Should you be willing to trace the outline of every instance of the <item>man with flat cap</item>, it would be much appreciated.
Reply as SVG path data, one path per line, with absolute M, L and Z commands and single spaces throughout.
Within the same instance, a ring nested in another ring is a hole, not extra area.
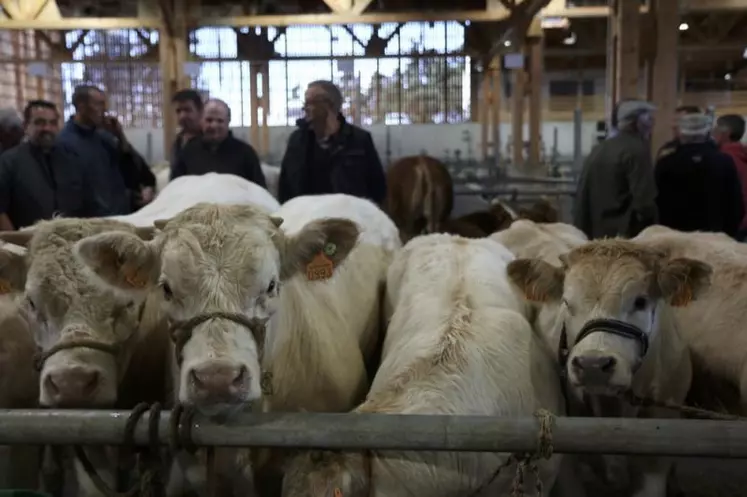
M 712 118 L 703 113 L 681 115 L 678 122 L 679 145 L 672 151 L 659 157 L 655 169 L 655 176 L 658 193 L 657 202 L 661 224 L 680 231 L 698 231 L 721 232 L 736 238 L 745 212 L 740 180 L 732 158 L 719 150 L 707 137 L 712 125 Z
M 574 224 L 591 239 L 616 236 L 633 237 L 645 228 L 657 222 L 656 187 L 651 159 L 650 138 L 653 125 L 654 106 L 648 102 L 639 100 L 622 100 L 613 111 L 612 124 L 614 131 L 610 137 L 596 146 L 584 163 L 573 208 Z

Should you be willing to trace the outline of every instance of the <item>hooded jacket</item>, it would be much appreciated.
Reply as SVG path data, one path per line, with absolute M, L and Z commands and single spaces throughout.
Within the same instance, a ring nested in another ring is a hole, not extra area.
M 740 184 L 744 203 L 747 207 L 747 149 L 739 142 L 729 142 L 722 144 L 720 148 L 722 152 L 732 157 L 735 166 L 740 180 Z M 740 231 L 747 230 L 747 215 L 745 215 L 740 225 Z

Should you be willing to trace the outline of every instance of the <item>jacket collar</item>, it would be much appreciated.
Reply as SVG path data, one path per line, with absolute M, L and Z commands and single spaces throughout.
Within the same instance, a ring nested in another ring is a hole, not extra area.
M 86 126 L 75 121 L 73 116 L 68 119 L 66 126 L 72 130 L 80 134 L 87 135 L 91 135 L 97 132 L 97 128 L 93 127 Z
M 338 115 L 338 120 L 340 124 L 340 127 L 337 133 L 331 137 L 333 141 L 335 137 L 345 137 L 349 136 L 352 132 L 352 127 L 340 112 Z M 308 121 L 304 118 L 296 119 L 296 125 L 302 130 L 309 133 L 314 133 Z

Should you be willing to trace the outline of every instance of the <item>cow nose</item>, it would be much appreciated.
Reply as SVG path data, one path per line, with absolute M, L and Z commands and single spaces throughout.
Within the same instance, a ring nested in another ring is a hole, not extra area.
M 249 387 L 249 375 L 246 366 L 225 362 L 214 362 L 197 366 L 191 369 L 189 374 L 194 392 L 200 400 L 230 400 L 240 395 L 242 391 Z
M 581 355 L 573 358 L 572 365 L 577 376 L 583 383 L 606 384 L 614 374 L 617 361 L 615 357 L 608 355 Z
M 85 405 L 86 402 L 91 400 L 98 388 L 100 380 L 100 375 L 97 370 L 80 366 L 76 366 L 49 372 L 44 383 L 44 387 L 49 398 L 57 405 L 74 405 L 78 404 Z

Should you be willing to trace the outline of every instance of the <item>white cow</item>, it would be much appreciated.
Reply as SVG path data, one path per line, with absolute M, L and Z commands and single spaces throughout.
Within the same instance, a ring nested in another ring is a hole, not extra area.
M 264 322 L 266 327 L 242 324 L 231 319 L 210 319 L 192 328 L 188 339 L 176 350 L 180 361 L 174 371 L 177 399 L 208 413 L 230 413 L 236 408 L 261 400 L 265 410 L 347 411 L 364 398 L 369 383 L 364 363 L 373 356 L 381 323 L 382 288 L 393 252 L 399 247 L 398 231 L 392 221 L 371 202 L 346 195 L 296 197 L 272 215 L 250 204 L 240 205 L 199 204 L 183 211 L 166 223 L 152 241 L 145 241 L 130 233 L 110 232 L 86 238 L 77 244 L 78 257 L 97 275 L 99 284 L 124 292 L 139 302 L 150 292 L 163 293 L 165 315 L 176 323 L 204 314 L 227 312 L 241 315 L 254 322 Z M 322 252 L 332 265 L 330 274 L 318 271 Z M 270 395 L 261 383 L 263 372 L 272 374 Z
M 19 292 L 13 288 L 3 288 L 0 297 L 0 408 L 33 408 L 37 406 L 39 380 L 37 371 L 33 367 L 36 350 L 36 345 L 25 315 L 19 308 Z M 14 488 L 27 487 L 34 484 L 38 478 L 36 471 L 38 464 L 38 448 L 23 446 L 0 446 L 0 488 Z M 10 262 L 5 255 L 14 254 L 25 256 L 27 248 L 3 242 L 0 248 L 0 266 Z
M 355 412 L 394 414 L 414 414 L 485 415 L 505 417 L 531 416 L 540 407 L 560 414 L 564 407 L 559 381 L 548 349 L 533 332 L 524 314 L 526 306 L 512 288 L 506 275 L 506 266 L 514 257 L 504 247 L 488 239 L 469 239 L 443 234 L 416 237 L 399 252 L 388 271 L 387 292 L 395 310 L 387 333 L 382 363 L 366 400 Z M 503 470 L 495 480 L 491 480 L 494 471 L 507 460 L 508 454 L 378 451 L 374 453 L 304 454 L 295 459 L 286 474 L 283 495 L 290 497 L 326 497 L 337 494 L 350 497 L 383 496 L 398 497 L 411 496 L 448 497 L 471 494 L 482 486 L 481 495 L 500 495 L 507 491 L 514 473 L 511 468 Z M 554 456 L 551 460 L 539 463 L 547 495 L 555 479 L 561 456 Z
M 280 166 L 276 166 L 263 163 L 262 162 L 261 166 L 265 179 L 268 191 L 276 198 L 278 198 L 279 183 L 280 173 Z
M 278 209 L 280 205 L 268 191 L 256 184 L 238 176 L 230 174 L 208 173 L 200 176 L 190 175 L 179 177 L 167 184 L 154 201 L 132 214 L 120 216 L 111 216 L 110 218 L 130 223 L 139 227 L 153 226 L 154 221 L 168 219 L 187 208 L 202 202 L 225 204 L 249 204 L 258 206 L 269 212 L 273 212 Z
M 276 198 L 278 197 L 278 190 L 280 170 L 279 166 L 270 165 L 265 163 L 261 163 L 261 167 L 266 181 L 268 191 Z M 163 191 L 169 182 L 170 170 L 169 162 L 164 162 L 153 167 L 152 169 L 156 177 L 156 191 L 159 192 Z
M 154 169 L 154 173 L 156 177 L 156 192 L 160 193 L 166 187 L 169 182 L 170 176 L 170 169 L 167 162 L 166 167 L 158 169 Z

